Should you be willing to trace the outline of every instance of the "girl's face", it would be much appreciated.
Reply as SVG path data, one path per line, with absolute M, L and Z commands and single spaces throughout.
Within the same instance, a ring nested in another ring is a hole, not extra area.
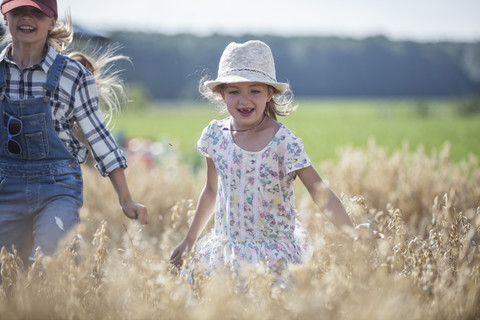
M 233 118 L 232 123 L 234 129 L 239 130 L 249 129 L 259 123 L 263 118 L 266 105 L 271 99 L 274 93 L 272 88 L 265 84 L 253 82 L 240 82 L 236 83 L 226 84 L 220 91 L 220 93 L 227 106 L 227 110 Z
M 49 17 L 39 10 L 30 6 L 22 6 L 8 12 L 4 17 L 6 26 L 8 26 L 14 44 L 17 43 L 28 45 L 38 43 L 45 43 L 49 32 L 55 27 L 55 19 Z

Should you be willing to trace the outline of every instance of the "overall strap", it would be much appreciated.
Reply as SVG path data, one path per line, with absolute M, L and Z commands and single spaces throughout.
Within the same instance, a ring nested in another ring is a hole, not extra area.
M 7 62 L 4 61 L 0 62 L 0 92 L 2 92 L 4 87 L 6 86 L 6 63 Z
M 46 92 L 51 94 L 56 88 L 58 85 L 67 57 L 61 54 L 57 54 L 57 55 L 54 62 L 50 68 L 47 78 L 46 84 L 45 86 Z

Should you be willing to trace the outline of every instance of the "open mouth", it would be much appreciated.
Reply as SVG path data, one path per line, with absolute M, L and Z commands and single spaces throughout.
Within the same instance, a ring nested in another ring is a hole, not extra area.
M 248 115 L 252 113 L 253 113 L 254 109 L 255 108 L 246 108 L 242 109 L 238 109 L 239 113 L 243 114 L 244 115 Z
M 22 25 L 24 26 L 19 26 L 18 28 L 21 32 L 28 33 L 34 32 L 37 29 L 31 26 Z

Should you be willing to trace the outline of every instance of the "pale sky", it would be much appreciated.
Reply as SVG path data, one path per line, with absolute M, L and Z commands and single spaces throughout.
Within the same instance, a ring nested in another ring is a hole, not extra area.
M 133 30 L 173 34 L 183 32 L 205 35 L 216 33 L 237 35 L 247 33 L 285 35 L 329 35 L 359 37 L 383 34 L 394 40 L 404 40 L 433 41 L 442 40 L 465 41 L 480 41 L 480 0 L 252 0 L 234 1 L 222 0 L 136 0 L 130 1 L 108 0 L 58 0 L 59 15 L 62 19 L 66 10 L 70 10 L 74 23 L 97 30 Z

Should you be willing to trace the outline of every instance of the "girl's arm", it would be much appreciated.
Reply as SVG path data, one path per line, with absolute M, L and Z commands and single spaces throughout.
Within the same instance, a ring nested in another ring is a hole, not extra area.
M 183 264 L 183 260 L 182 256 L 184 252 L 188 253 L 195 243 L 210 219 L 214 211 L 216 197 L 218 186 L 218 181 L 217 172 L 213 160 L 210 158 L 206 157 L 207 172 L 206 183 L 200 195 L 193 221 L 185 237 L 179 245 L 174 250 L 171 256 L 171 263 L 180 266 Z
M 124 169 L 118 168 L 109 173 L 109 177 L 114 188 L 118 196 L 119 202 L 125 215 L 131 219 L 135 219 L 139 220 L 143 224 L 148 224 L 148 217 L 147 208 L 143 205 L 136 202 L 132 199 L 128 186 L 124 172 Z
M 314 166 L 310 166 L 296 171 L 298 176 L 307 189 L 316 204 L 326 215 L 332 223 L 340 229 L 347 227 L 353 228 L 353 225 L 343 205 L 340 200 L 330 188 L 326 185 L 313 167 Z
M 340 200 L 330 188 L 325 184 L 313 167 L 313 165 L 305 168 L 295 171 L 309 192 L 312 198 L 320 209 L 324 211 L 324 212 L 331 222 L 335 224 L 339 229 L 352 228 L 353 225 L 343 205 Z M 364 223 L 356 226 L 355 230 L 366 230 L 367 234 L 373 235 L 373 237 L 381 239 L 385 236 L 374 229 L 373 231 L 369 223 Z

